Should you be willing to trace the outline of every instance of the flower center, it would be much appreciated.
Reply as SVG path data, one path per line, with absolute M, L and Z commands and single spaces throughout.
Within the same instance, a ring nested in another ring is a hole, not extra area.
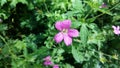
M 63 33 L 67 33 L 69 31 L 67 29 L 63 29 L 62 31 Z

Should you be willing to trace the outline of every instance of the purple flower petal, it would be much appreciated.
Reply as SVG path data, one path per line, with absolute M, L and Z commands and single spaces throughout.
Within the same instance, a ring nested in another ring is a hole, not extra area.
M 43 60 L 48 61 L 46 60 L 51 60 L 51 58 L 52 57 L 48 56 L 43 59 Z
M 64 41 L 67 46 L 71 45 L 72 41 L 72 38 L 67 35 L 69 34 L 64 34 Z
M 59 33 L 55 35 L 54 40 L 57 42 L 55 43 L 60 43 L 63 39 L 63 35 L 60 31 Z
M 106 8 L 108 6 L 104 3 L 101 3 L 103 4 L 99 7 L 102 8 Z
M 44 65 L 49 66 L 47 65 L 52 65 L 52 62 L 50 61 L 46 61 L 45 60 Z
M 120 31 L 116 30 L 114 30 L 114 33 L 118 35 L 120 34 Z
M 120 34 L 120 27 L 119 26 L 115 27 L 117 26 L 113 26 L 111 27 L 115 30 L 113 32 L 118 35 Z
M 78 30 L 74 29 L 69 29 L 68 31 L 68 35 L 71 37 L 78 37 L 79 35 L 79 34 Z
M 69 20 L 64 20 L 64 22 L 63 20 L 61 25 L 63 29 L 69 29 L 71 25 L 71 21 Z
M 112 26 L 112 27 L 115 31 L 117 29 L 116 26 Z
M 120 30 L 120 27 L 118 26 L 115 28 L 118 30 Z
M 58 68 L 60 67 L 56 64 L 52 67 L 54 68 Z
M 62 25 L 61 27 L 62 22 L 58 21 L 59 22 L 56 22 L 55 26 L 57 30 L 61 31 L 62 29 Z

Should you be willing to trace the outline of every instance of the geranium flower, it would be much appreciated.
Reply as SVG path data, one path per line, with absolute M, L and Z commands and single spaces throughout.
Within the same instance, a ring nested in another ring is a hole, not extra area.
M 52 65 L 51 57 L 49 56 L 48 56 L 43 59 L 44 61 L 44 65 L 49 66 L 47 65 Z
M 58 68 L 60 67 L 56 64 L 52 67 L 54 68 Z
M 118 35 L 120 34 L 120 27 L 118 26 L 113 26 L 111 27 L 115 30 L 113 32 Z
M 54 40 L 57 42 L 55 43 L 60 43 L 64 38 L 64 41 L 67 46 L 71 45 L 72 41 L 72 37 L 78 37 L 79 35 L 79 34 L 78 30 L 74 29 L 70 29 L 71 23 L 71 21 L 69 20 L 63 20 L 65 21 L 60 21 L 56 22 L 55 26 L 57 30 L 61 31 L 59 33 L 55 35 Z
M 52 62 L 50 61 L 45 61 L 44 64 L 45 66 L 52 65 Z

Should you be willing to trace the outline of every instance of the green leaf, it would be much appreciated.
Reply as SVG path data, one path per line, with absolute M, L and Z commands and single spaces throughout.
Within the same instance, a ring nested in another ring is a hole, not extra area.
M 14 46 L 18 49 L 20 50 L 24 50 L 25 46 L 26 48 L 26 43 L 22 42 L 24 41 L 16 40 L 16 42 Z
M 84 60 L 86 59 L 84 58 L 82 53 L 77 50 L 73 45 L 72 47 L 72 54 L 74 59 L 79 63 L 83 61 Z
M 84 8 L 83 10 L 83 5 L 81 0 L 72 0 L 72 5 L 74 10 L 79 10 L 79 12 L 83 12 Z
M 2 7 L 7 1 L 8 0 L 1 0 L 0 3 Z
M 59 48 L 57 52 L 57 54 L 61 54 L 65 52 L 64 49 L 60 48 Z
M 92 9 L 96 11 L 97 10 L 99 9 L 100 3 L 101 2 L 95 2 L 89 1 L 85 1 Z
M 32 56 L 28 55 L 30 56 L 27 56 L 27 61 L 31 62 L 35 62 L 35 60 L 37 57 L 37 55 Z
M 29 3 L 25 0 L 17 0 L 20 2 L 24 4 L 28 4 Z
M 78 52 L 75 48 L 76 47 L 72 46 L 72 54 L 74 58 L 77 62 L 80 62 L 80 60 Z
M 0 32 L 7 30 L 8 27 L 6 26 L 8 25 L 0 24 Z
M 66 64 L 65 63 L 64 68 L 75 68 L 73 66 L 69 64 Z
M 12 7 L 15 7 L 17 3 L 29 4 L 28 3 L 26 0 L 12 0 L 10 4 Z
M 6 56 L 9 55 L 9 48 L 6 44 L 2 50 L 2 54 Z
M 48 49 L 49 48 L 47 48 L 43 46 L 41 47 L 34 52 L 28 55 L 31 56 L 36 56 L 34 55 L 40 56 L 38 55 L 42 56 L 39 58 L 43 58 L 43 56 L 45 56 L 49 54 Z
M 92 17 L 94 18 L 89 18 L 88 17 L 87 22 L 92 23 L 95 21 L 96 17 Z
M 18 0 L 12 0 L 12 3 L 11 1 L 10 5 L 15 7 L 18 2 Z
M 30 10 L 34 9 L 34 6 L 31 2 L 30 4 L 29 2 L 28 7 Z
M 82 24 L 78 21 L 74 21 L 73 23 L 72 21 L 72 26 L 70 27 L 74 28 L 77 28 Z
M 0 10 L 0 17 L 3 17 L 3 19 L 7 19 L 9 17 L 9 13 L 7 13 L 7 12 L 3 10 L 4 11 Z
M 87 44 L 88 36 L 88 27 L 87 29 L 86 24 L 82 24 L 81 28 L 80 29 L 80 36 L 82 44 L 85 45 Z
M 12 63 L 12 68 L 26 68 L 24 67 L 26 63 L 24 59 L 22 58 L 18 58 L 14 60 L 13 59 L 11 65 Z

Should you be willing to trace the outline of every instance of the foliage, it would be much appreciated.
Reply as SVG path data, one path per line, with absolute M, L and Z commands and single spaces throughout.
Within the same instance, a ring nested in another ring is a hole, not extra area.
M 119 35 L 114 35 L 112 27 L 113 25 L 120 26 L 120 1 L 118 0 L 0 0 L 0 53 L 0 68 L 50 68 L 53 66 L 45 66 L 43 63 L 43 58 L 49 55 L 51 56 L 52 61 L 54 64 L 58 64 L 60 68 L 119 68 L 120 56 L 120 39 Z M 63 42 L 61 43 L 56 43 L 53 38 L 58 32 L 55 28 L 54 26 L 56 21 L 61 21 L 65 20 L 68 19 L 72 21 L 72 23 L 71 27 L 77 29 L 79 32 L 79 37 L 75 38 L 73 38 L 73 42 L 70 46 L 66 46 Z M 100 7 L 104 2 L 106 5 L 106 7 L 100 8 Z

